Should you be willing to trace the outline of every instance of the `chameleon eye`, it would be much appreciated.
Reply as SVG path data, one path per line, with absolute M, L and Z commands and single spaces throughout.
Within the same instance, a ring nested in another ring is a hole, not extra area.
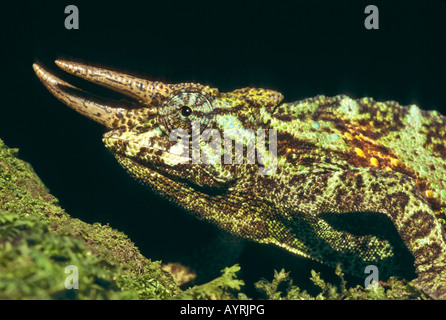
M 192 114 L 192 109 L 190 107 L 186 106 L 182 106 L 181 109 L 181 114 L 185 117 L 187 117 Z
M 158 115 L 160 123 L 165 133 L 170 134 L 172 130 L 179 129 L 183 129 L 190 133 L 192 132 L 192 123 L 200 123 L 200 130 L 204 131 L 205 129 L 212 128 L 214 124 L 214 113 L 212 112 L 214 109 L 209 97 L 204 93 L 192 91 L 183 91 L 177 93 L 167 100 L 163 102 L 159 109 Z

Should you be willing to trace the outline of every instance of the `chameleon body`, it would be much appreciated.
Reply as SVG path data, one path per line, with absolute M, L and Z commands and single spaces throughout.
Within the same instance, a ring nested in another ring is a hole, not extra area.
M 370 98 L 352 99 L 343 95 L 332 97 L 319 96 L 295 102 L 283 102 L 283 95 L 273 90 L 248 88 L 221 94 L 217 89 L 195 83 L 167 84 L 141 79 L 122 73 L 76 63 L 58 60 L 56 64 L 67 72 L 122 93 L 132 100 L 118 102 L 96 97 L 75 87 L 56 77 L 35 63 L 35 73 L 53 95 L 72 108 L 105 126 L 107 130 L 103 137 L 105 145 L 128 172 L 156 192 L 199 218 L 210 222 L 233 235 L 261 243 L 274 244 L 294 254 L 316 260 L 331 266 L 341 263 L 344 271 L 364 277 L 364 267 L 371 264 L 379 267 L 380 275 L 416 272 L 415 285 L 434 299 L 446 299 L 446 246 L 445 242 L 446 190 L 446 118 L 435 111 L 424 111 L 415 105 L 403 106 L 394 101 L 378 102 Z M 259 138 L 262 131 L 264 140 L 270 142 L 263 153 L 263 163 L 251 153 L 261 154 L 260 149 L 249 148 L 246 141 Z M 208 128 L 227 135 L 235 142 L 223 142 L 224 148 L 211 148 L 212 142 L 221 142 L 214 136 L 200 137 Z M 242 161 L 236 162 L 228 147 L 231 143 L 243 145 Z M 178 151 L 179 139 L 173 132 L 186 134 L 189 138 Z M 263 174 L 258 173 L 262 167 L 272 169 Z M 198 137 L 198 150 L 193 142 Z

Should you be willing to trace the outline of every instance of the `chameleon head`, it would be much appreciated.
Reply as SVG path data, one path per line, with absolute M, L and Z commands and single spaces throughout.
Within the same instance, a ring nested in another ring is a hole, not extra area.
M 161 193 L 166 194 L 165 188 L 170 188 L 174 182 L 194 188 L 222 189 L 229 186 L 240 177 L 245 176 L 247 171 L 254 172 L 259 164 L 252 160 L 253 149 L 249 143 L 254 141 L 258 129 L 267 126 L 268 116 L 283 98 L 280 93 L 270 90 L 249 88 L 236 90 L 228 93 L 220 93 L 217 89 L 194 83 L 168 84 L 143 79 L 122 73 L 72 62 L 57 60 L 56 64 L 65 71 L 123 94 L 132 100 L 116 101 L 95 96 L 73 86 L 53 75 L 36 63 L 32 66 L 41 81 L 54 96 L 78 112 L 105 126 L 108 130 L 103 137 L 104 144 L 116 157 L 119 162 L 133 175 Z M 235 155 L 236 146 L 241 146 L 244 152 Z M 243 157 L 235 162 L 237 156 Z

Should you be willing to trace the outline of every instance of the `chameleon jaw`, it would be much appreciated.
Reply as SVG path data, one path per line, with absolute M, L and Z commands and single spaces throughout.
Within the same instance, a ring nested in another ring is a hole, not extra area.
M 91 94 L 68 83 L 57 77 L 35 62 L 33 68 L 38 78 L 53 95 L 62 102 L 76 111 L 110 129 L 116 129 L 125 120 L 127 115 L 135 113 L 139 110 L 144 109 L 144 113 L 148 115 L 153 115 L 157 113 L 157 109 L 150 104 L 155 98 L 159 99 L 161 94 L 154 92 L 143 92 L 135 90 L 126 89 L 129 85 L 139 83 L 145 81 L 145 85 L 140 85 L 140 88 L 147 88 L 149 81 L 145 80 L 139 79 L 116 72 L 98 68 L 90 67 L 77 63 L 73 63 L 60 60 L 56 60 L 56 64 L 64 70 L 68 72 L 92 82 L 99 84 L 126 95 L 137 102 L 108 99 Z M 154 99 L 150 99 L 151 94 Z

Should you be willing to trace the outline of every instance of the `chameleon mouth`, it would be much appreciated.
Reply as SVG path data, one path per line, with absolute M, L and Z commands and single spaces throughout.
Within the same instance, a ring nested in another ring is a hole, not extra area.
M 164 166 L 171 167 L 180 164 L 185 164 L 190 162 L 190 158 L 182 155 L 173 150 L 174 147 L 160 144 L 163 140 L 159 140 L 141 139 L 141 141 L 130 139 L 126 139 L 118 136 L 114 136 L 114 132 L 105 133 L 103 140 L 108 149 L 113 150 L 114 153 L 133 159 L 137 159 L 140 161 L 144 161 L 144 165 L 150 165 L 157 161 L 159 168 Z
M 160 82 L 155 82 L 138 78 L 118 72 L 100 68 L 87 66 L 80 63 L 56 60 L 55 64 L 65 71 L 86 80 L 100 85 L 130 97 L 132 101 L 108 99 L 91 94 L 68 83 L 54 75 L 37 63 L 33 63 L 33 68 L 37 76 L 45 86 L 56 98 L 76 111 L 110 129 L 114 129 L 118 126 L 125 113 L 138 108 L 144 108 L 146 114 L 157 114 L 157 108 L 153 107 L 164 97 L 169 93 L 168 87 Z M 164 90 L 159 90 L 162 88 L 167 88 Z

